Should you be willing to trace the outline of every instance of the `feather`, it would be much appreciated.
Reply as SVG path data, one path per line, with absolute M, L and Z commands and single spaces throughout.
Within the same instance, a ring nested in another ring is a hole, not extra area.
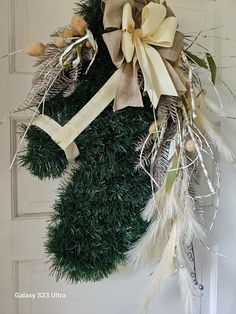
M 128 263 L 132 265 L 136 268 L 146 262 L 153 264 L 153 262 L 161 253 L 168 240 L 169 224 L 172 219 L 176 217 L 181 221 L 181 227 L 179 227 L 181 237 L 188 243 L 190 243 L 194 237 L 199 240 L 204 239 L 205 235 L 204 231 L 197 219 L 194 209 L 195 208 L 193 199 L 190 196 L 188 192 L 188 182 L 187 173 L 184 172 L 183 176 L 179 176 L 176 180 L 170 192 L 166 194 L 165 185 L 152 196 L 142 212 L 142 218 L 151 223 L 144 234 L 130 249 L 127 254 Z
M 189 267 L 191 270 L 191 266 L 189 262 L 186 258 L 184 251 L 183 243 L 179 241 L 179 243 L 177 240 L 176 249 L 176 254 L 179 267 L 178 270 L 178 284 L 184 305 L 186 314 L 190 314 L 199 313 L 198 308 L 199 310 L 199 299 L 197 295 L 196 287 L 193 283 L 193 280 L 191 275 L 192 271 L 193 270 L 189 271 Z
M 153 264 L 158 258 L 162 253 L 168 241 L 170 229 L 170 220 L 174 217 L 176 200 L 173 190 L 168 195 L 165 190 L 165 185 L 152 196 L 144 209 L 142 213 L 142 218 L 147 221 L 151 222 L 143 236 L 135 243 L 127 253 L 127 259 L 128 263 L 132 265 L 136 268 L 146 262 Z
M 152 136 L 151 136 L 145 135 L 147 136 L 142 137 L 135 147 L 135 151 L 140 153 L 143 151 L 141 158 L 141 161 L 138 162 L 135 167 L 136 170 L 142 169 L 141 164 L 141 162 L 143 166 L 150 166 L 150 158 L 152 149 L 155 141 L 154 140 Z
M 157 198 L 159 193 L 161 193 L 157 191 L 154 195 L 150 198 L 145 207 L 141 213 L 141 216 L 144 221 L 151 222 L 153 219 L 157 214 Z
M 175 187 L 177 189 L 176 193 L 179 197 L 176 197 L 177 206 L 176 204 L 177 211 L 176 215 L 178 216 L 181 222 L 181 232 L 184 239 L 186 243 L 191 243 L 194 237 L 200 241 L 204 239 L 205 235 L 203 228 L 198 221 L 196 216 L 195 209 L 194 211 L 195 206 L 193 198 L 189 195 L 189 181 L 186 169 L 183 173 L 182 179 L 178 182 L 176 182 Z
M 127 262 L 136 268 L 146 262 L 153 263 L 154 259 L 155 261 L 161 253 L 168 240 L 168 237 L 163 229 L 161 232 L 160 224 L 161 222 L 159 208 L 163 208 L 166 202 L 166 195 L 165 191 L 163 187 L 154 194 L 150 199 L 147 204 L 142 213 L 142 219 L 152 223 L 150 223 L 146 231 L 140 239 L 135 243 L 133 245 L 127 253 Z
M 74 69 L 71 69 L 70 65 L 75 58 L 77 58 L 77 46 L 73 47 L 67 55 L 68 68 L 63 68 L 59 62 L 60 57 L 64 52 L 70 43 L 65 41 L 65 44 L 58 48 L 54 43 L 48 43 L 44 54 L 37 59 L 34 65 L 37 69 L 32 82 L 32 86 L 31 90 L 22 104 L 12 112 L 14 113 L 32 108 L 37 108 L 38 105 L 54 97 L 60 93 L 65 97 L 68 97 L 73 94 L 78 85 L 78 80 L 82 71 L 88 62 L 95 54 L 94 50 L 88 48 L 84 45 L 81 49 L 80 55 L 81 59 L 81 63 Z M 56 36 L 65 28 L 59 28 L 52 36 Z
M 211 111 L 220 117 L 225 118 L 230 118 L 227 114 L 210 99 L 208 97 L 204 96 L 205 97 L 201 97 L 201 100 L 204 105 Z
M 192 278 L 190 273 L 187 267 L 180 267 L 178 273 L 178 283 L 182 298 L 184 300 L 185 312 L 186 313 L 191 314 L 195 313 L 199 313 L 199 298 L 197 297 Z
M 146 313 L 148 307 L 153 297 L 160 287 L 165 281 L 171 277 L 174 271 L 174 256 L 176 240 L 176 222 L 174 221 L 173 223 L 168 242 L 159 262 L 154 272 L 153 271 L 151 282 L 144 295 L 144 297 L 141 303 L 141 313 Z
M 165 192 L 164 185 L 163 185 L 161 189 L 156 192 L 150 199 L 141 214 L 143 220 L 150 222 L 151 220 L 155 219 L 158 213 L 160 214 L 160 209 L 162 209 L 166 203 L 167 199 L 167 196 Z
M 62 32 L 67 28 L 70 26 L 63 26 L 58 28 L 57 29 L 49 35 L 52 37 L 60 37 Z
M 191 243 L 195 239 L 202 240 L 205 234 L 202 227 L 197 220 L 193 197 L 192 199 L 189 194 L 188 188 L 189 184 L 188 169 L 178 170 L 178 175 L 170 191 L 166 193 L 165 184 L 152 196 L 142 213 L 142 218 L 147 221 L 151 222 L 146 232 L 133 246 L 127 254 L 128 263 L 137 267 L 145 262 L 149 262 L 154 268 L 152 279 L 142 302 L 142 309 L 144 314 L 156 291 L 158 291 L 162 283 L 170 277 L 173 271 L 174 255 L 174 251 L 176 246 L 177 258 L 180 264 L 187 268 L 191 266 L 189 260 L 185 258 L 183 248 L 182 250 L 183 243 Z M 187 307 L 191 307 L 192 301 L 187 293 L 187 288 L 190 284 L 189 280 L 193 278 L 182 271 L 180 278 L 180 282 L 182 286 L 182 294 Z
M 64 98 L 67 98 L 71 96 L 75 91 L 77 87 L 77 84 L 75 82 L 71 82 L 69 86 L 64 90 L 62 94 Z
M 182 226 L 182 233 L 183 239 L 187 242 L 185 243 L 189 243 L 193 240 L 194 236 L 197 240 L 202 241 L 205 237 L 205 233 L 203 228 L 196 218 L 193 208 L 192 200 L 189 199 L 188 195 L 187 198 L 184 204 L 182 212 L 182 218 L 181 222 Z
M 226 143 L 224 142 L 219 134 L 211 123 L 206 117 L 199 109 L 197 112 L 198 119 L 196 121 L 197 124 L 200 129 L 205 131 L 213 144 L 217 149 L 220 153 L 222 157 L 225 160 L 229 162 L 234 162 L 235 157 L 233 153 Z
M 156 258 L 158 254 L 159 255 L 160 248 L 156 248 L 157 244 L 161 240 L 159 230 L 159 225 L 158 221 L 153 221 L 148 227 L 147 231 L 143 234 L 143 236 L 133 245 L 127 253 L 126 255 L 128 264 L 132 265 L 135 269 L 147 262 L 151 262 L 150 259 Z
M 157 198 L 157 203 L 160 209 L 160 228 L 162 232 L 165 228 L 165 226 L 171 218 L 177 217 L 181 223 L 181 235 L 186 242 L 190 243 L 194 237 L 199 240 L 201 240 L 204 238 L 205 234 L 202 227 L 198 221 L 194 210 L 195 206 L 193 199 L 189 194 L 188 188 L 189 184 L 189 180 L 187 171 L 185 170 L 181 172 L 180 171 L 173 185 L 171 190 L 168 194 L 162 195 L 162 197 L 159 201 Z
M 161 96 L 161 98 L 158 106 L 158 110 L 162 117 L 168 117 L 170 116 L 175 123 L 176 123 L 178 119 L 177 114 L 178 116 L 178 109 L 177 111 L 178 105 L 178 97 L 172 96 L 168 96 L 164 95 L 166 96 Z

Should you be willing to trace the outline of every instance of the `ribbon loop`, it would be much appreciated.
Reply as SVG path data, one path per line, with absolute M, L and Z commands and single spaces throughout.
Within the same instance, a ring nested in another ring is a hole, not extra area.
M 135 24 L 133 19 L 132 16 L 132 9 L 130 4 L 126 3 L 123 8 L 122 23 L 122 30 L 123 32 L 122 37 L 122 41 L 121 43 L 124 56 L 127 63 L 131 62 L 133 58 L 134 52 L 133 36 L 135 28 Z
M 166 6 L 155 3 L 149 3 L 148 5 L 143 8 L 142 13 L 142 26 L 141 24 L 142 34 L 143 38 L 148 37 L 146 38 L 150 38 L 158 29 L 165 19 L 166 17 L 167 12 L 165 7 Z
M 150 45 L 169 48 L 173 46 L 173 44 L 177 28 L 177 21 L 176 17 L 170 17 L 166 18 L 167 12 L 166 7 L 160 4 L 151 2 L 143 8 L 142 13 L 141 29 L 135 29 L 135 23 L 132 16 L 132 8 L 129 2 L 123 6 L 122 27 L 123 32 L 122 37 L 122 49 L 126 62 L 130 62 L 134 59 L 134 55 L 136 55 L 144 78 L 144 88 L 147 92 L 152 103 L 155 108 L 157 107 L 161 95 L 178 96 L 175 86 L 163 61 L 158 51 Z

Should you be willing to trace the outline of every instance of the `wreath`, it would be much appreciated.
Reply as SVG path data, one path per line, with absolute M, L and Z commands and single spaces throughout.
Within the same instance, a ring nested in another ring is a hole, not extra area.
M 203 211 L 202 202 L 206 197 L 218 198 L 219 184 L 219 167 L 213 151 L 218 148 L 222 156 L 231 163 L 235 157 L 210 121 L 208 116 L 228 117 L 208 96 L 198 73 L 200 68 L 211 72 L 211 84 L 214 85 L 217 77 L 216 65 L 212 56 L 208 53 L 202 58 L 190 52 L 189 37 L 178 30 L 178 19 L 165 2 L 137 0 L 81 0 L 69 26 L 62 27 L 51 34 L 49 43 L 45 44 L 39 42 L 31 43 L 24 49 L 27 54 L 37 58 L 35 65 L 37 69 L 30 92 L 21 107 L 14 111 L 33 110 L 32 117 L 28 124 L 22 125 L 22 143 L 25 138 L 27 146 L 23 149 L 18 148 L 15 158 L 33 175 L 43 180 L 48 179 L 62 178 L 48 227 L 45 249 L 49 257 L 51 270 L 57 279 L 64 278 L 71 282 L 100 280 L 117 270 L 118 265 L 125 262 L 137 267 L 148 262 L 153 268 L 149 285 L 144 296 L 142 306 L 144 313 L 155 293 L 164 282 L 175 274 L 179 277 L 179 286 L 185 303 L 186 313 L 193 312 L 197 305 L 204 286 L 198 282 L 194 250 L 195 244 L 200 242 L 209 249 L 205 243 L 205 231 L 201 219 Z M 206 163 L 209 158 L 214 166 L 214 174 L 218 180 L 213 182 Z M 206 194 L 201 196 L 198 188 L 201 176 L 206 183 Z

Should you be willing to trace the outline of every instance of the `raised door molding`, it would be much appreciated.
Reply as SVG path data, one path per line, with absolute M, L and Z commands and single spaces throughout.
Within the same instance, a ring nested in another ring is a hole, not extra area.
M 38 41 L 47 42 L 49 38 L 49 34 L 59 27 L 69 24 L 75 5 L 75 0 L 58 0 L 54 1 L 40 0 L 9 0 L 9 52 L 17 51 L 24 48 L 29 42 Z M 10 59 L 9 69 L 10 73 L 32 74 L 32 68 L 34 60 L 23 53 L 11 56 Z
M 25 169 L 20 167 L 15 163 L 11 171 L 11 183 L 12 215 L 12 219 L 21 219 L 44 218 L 48 217 L 51 210 L 51 207 L 56 197 L 56 191 L 60 180 L 48 180 L 42 181 L 33 176 Z M 19 143 L 19 136 L 22 132 L 19 127 L 22 123 L 26 123 L 26 120 L 21 118 L 17 119 L 11 119 L 10 123 L 11 159 L 12 160 L 15 154 L 17 146 Z

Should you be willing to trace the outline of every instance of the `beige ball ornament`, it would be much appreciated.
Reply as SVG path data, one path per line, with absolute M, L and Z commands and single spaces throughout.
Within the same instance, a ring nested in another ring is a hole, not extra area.
M 193 152 L 192 153 L 196 151 L 196 147 L 193 140 L 188 140 L 185 145 L 185 149 L 189 152 Z
M 39 42 L 33 42 L 29 44 L 28 44 L 25 49 L 25 51 L 29 56 L 38 57 L 44 55 L 45 51 L 46 51 L 46 47 L 43 43 Z
M 81 36 L 83 36 L 85 35 L 88 28 L 87 22 L 84 19 L 84 18 L 78 15 L 73 15 L 72 19 L 71 20 L 71 25 L 72 29 L 76 32 Z
M 85 44 L 87 48 L 91 49 L 92 47 L 91 43 L 88 41 L 87 40 Z

